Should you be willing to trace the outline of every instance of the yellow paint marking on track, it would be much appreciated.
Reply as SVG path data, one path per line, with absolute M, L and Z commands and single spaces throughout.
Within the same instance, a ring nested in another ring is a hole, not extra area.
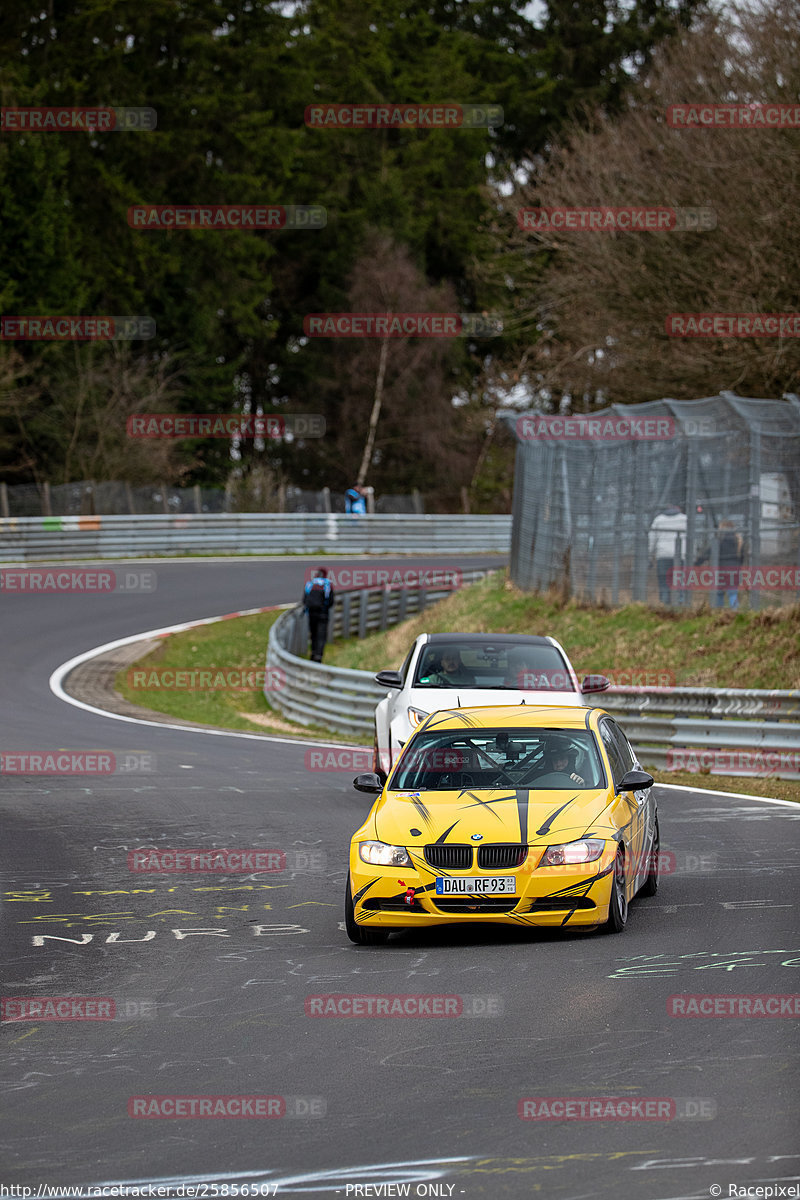
M 33 1027 L 25 1033 L 19 1037 L 15 1039 L 10 1043 L 11 1045 L 16 1044 L 20 1041 L 38 1032 L 40 1027 Z

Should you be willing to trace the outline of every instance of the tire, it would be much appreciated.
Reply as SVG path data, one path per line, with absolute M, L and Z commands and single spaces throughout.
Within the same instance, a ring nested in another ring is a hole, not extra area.
M 624 850 L 620 847 L 615 858 L 608 920 L 603 927 L 604 931 L 608 933 L 620 933 L 626 928 L 628 916 L 628 904 L 625 893 L 626 880 L 625 875 L 625 857 Z
M 389 930 L 378 928 L 370 929 L 359 925 L 355 920 L 349 873 L 346 882 L 344 911 L 346 932 L 348 937 L 353 943 L 363 945 L 374 945 L 383 944 L 389 939 Z
M 650 861 L 650 867 L 645 881 L 640 890 L 640 895 L 644 897 L 654 896 L 658 892 L 659 880 L 659 858 L 660 840 L 658 818 L 656 814 Z
M 380 762 L 378 745 L 377 734 L 377 730 L 374 737 L 372 760 L 372 771 L 377 774 L 380 769 Z

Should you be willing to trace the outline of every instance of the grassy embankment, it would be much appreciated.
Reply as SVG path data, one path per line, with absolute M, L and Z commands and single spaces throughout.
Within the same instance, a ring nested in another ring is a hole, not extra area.
M 583 606 L 577 602 L 521 592 L 500 572 L 391 629 L 365 639 L 334 643 L 325 654 L 330 665 L 377 671 L 399 667 L 413 639 L 421 632 L 478 631 L 483 632 L 548 634 L 557 638 L 568 652 L 579 676 L 595 673 L 624 677 L 618 682 L 641 682 L 651 686 L 659 682 L 689 686 L 787 689 L 800 688 L 800 606 L 758 612 L 700 609 L 689 614 L 653 610 L 637 603 L 614 610 Z M 800 782 L 663 771 L 657 773 L 658 780 L 800 801 Z
M 651 684 L 666 674 L 675 684 L 746 688 L 800 688 L 800 606 L 759 612 L 702 609 L 688 614 L 654 611 L 640 604 L 605 610 L 520 592 L 500 573 L 458 593 L 396 627 L 365 639 L 334 643 L 326 649 L 325 663 L 373 671 L 399 666 L 418 632 L 479 631 L 552 634 L 565 646 L 579 674 L 600 673 L 616 676 L 621 672 L 642 673 Z M 272 612 L 225 621 L 170 636 L 136 667 L 263 669 L 269 628 L 278 614 Z M 123 671 L 117 679 L 117 689 L 132 702 L 187 720 L 231 728 L 344 741 L 355 740 L 291 724 L 269 707 L 261 692 L 140 692 L 129 687 Z M 800 800 L 800 782 L 660 771 L 661 781 Z
M 245 691 L 145 689 L 131 686 L 131 667 L 116 675 L 115 689 L 132 703 L 179 719 L 236 730 L 331 740 L 329 731 L 296 725 L 285 720 L 280 712 L 270 708 L 260 687 Z M 269 630 L 281 612 L 272 611 L 261 614 L 228 619 L 163 637 L 156 649 L 135 664 L 135 671 L 159 672 L 167 670 L 261 671 L 263 676 Z

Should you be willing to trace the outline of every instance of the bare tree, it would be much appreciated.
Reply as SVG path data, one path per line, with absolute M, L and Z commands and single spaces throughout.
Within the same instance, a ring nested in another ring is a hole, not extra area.
M 360 460 L 350 468 L 358 483 L 371 482 L 380 464 L 392 460 L 394 475 L 407 487 L 424 485 L 434 471 L 439 484 L 448 476 L 455 494 L 469 478 L 470 457 L 452 400 L 457 388 L 453 377 L 454 349 L 452 339 L 437 337 L 381 337 L 339 342 L 332 348 L 331 360 L 342 397 L 338 427 L 334 432 L 343 459 L 354 442 L 353 430 L 364 430 Z M 360 313 L 451 313 L 459 310 L 455 296 L 450 286 L 430 287 L 406 248 L 396 244 L 387 234 L 373 232 L 353 268 L 348 294 L 349 310 Z
M 0 417 L 14 423 L 25 447 L 26 470 L 39 482 L 63 483 L 78 480 L 124 480 L 132 484 L 177 483 L 192 469 L 178 441 L 169 439 L 140 439 L 128 437 L 127 418 L 138 412 L 174 411 L 180 391 L 177 368 L 169 359 L 135 355 L 124 342 L 105 345 L 74 345 L 56 357 L 26 363 L 13 351 L 0 362 Z M 34 377 L 37 382 L 35 388 L 28 381 Z
M 588 131 L 577 130 L 547 163 L 537 162 L 531 181 L 509 204 L 509 218 L 519 206 L 659 206 L 714 209 L 717 228 L 704 232 L 520 232 L 519 241 L 533 253 L 548 252 L 553 258 L 539 289 L 527 291 L 525 311 L 516 317 L 536 331 L 530 367 L 544 390 L 570 393 L 577 410 L 599 395 L 611 401 L 640 401 L 658 397 L 693 398 L 727 389 L 757 396 L 775 396 L 800 387 L 800 340 L 782 338 L 684 338 L 667 336 L 665 321 L 673 313 L 789 313 L 797 311 L 797 281 L 800 276 L 800 232 L 795 217 L 800 184 L 800 129 L 671 128 L 665 116 L 670 104 L 796 104 L 800 86 L 800 0 L 764 0 L 753 6 L 729 7 L 657 52 L 652 70 L 620 118 L 596 118 Z

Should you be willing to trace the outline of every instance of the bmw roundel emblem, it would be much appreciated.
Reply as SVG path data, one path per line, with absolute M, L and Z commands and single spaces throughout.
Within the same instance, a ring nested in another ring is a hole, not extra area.
M 483 840 L 483 835 L 477 833 L 472 835 L 471 836 L 471 840 L 475 841 L 479 841 Z

